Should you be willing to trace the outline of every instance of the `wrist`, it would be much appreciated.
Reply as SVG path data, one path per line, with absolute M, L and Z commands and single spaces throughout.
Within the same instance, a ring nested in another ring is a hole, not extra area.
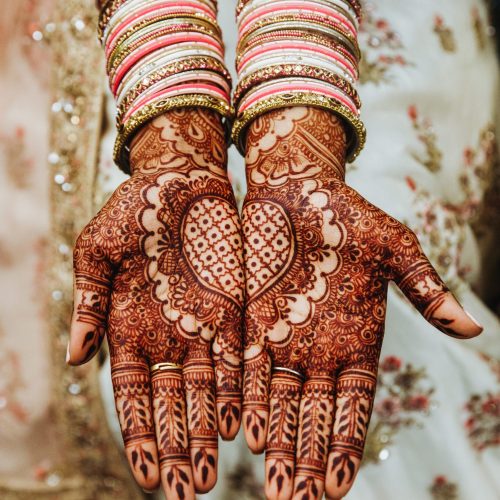
M 337 178 L 343 181 L 345 177 L 346 135 L 343 123 L 336 115 L 321 109 L 309 107 L 290 107 L 269 112 L 259 117 L 250 125 L 247 136 L 245 163 L 248 185 L 280 185 L 292 180 L 306 180 L 320 177 Z
M 154 173 L 164 170 L 172 170 L 185 173 L 193 169 L 210 171 L 219 175 L 226 175 L 227 153 L 223 127 L 220 115 L 210 110 L 199 108 L 180 108 L 165 113 L 145 125 L 136 135 L 131 143 L 130 154 L 131 173 Z

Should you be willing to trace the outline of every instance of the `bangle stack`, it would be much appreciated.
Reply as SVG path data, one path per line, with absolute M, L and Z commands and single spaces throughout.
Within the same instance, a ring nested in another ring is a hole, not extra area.
M 249 125 L 256 117 L 270 110 L 291 106 L 313 106 L 332 111 L 343 118 L 348 130 L 347 160 L 352 161 L 364 147 L 366 131 L 359 117 L 361 104 L 355 88 L 358 78 L 358 70 L 360 55 L 357 39 L 361 8 L 358 0 L 279 0 L 272 2 L 265 0 L 240 0 L 237 10 L 238 43 L 236 67 L 239 79 L 234 98 L 234 103 L 237 113 L 232 132 L 233 141 L 241 152 L 245 155 L 245 136 Z
M 129 173 L 129 144 L 133 136 L 143 124 L 171 109 L 188 106 L 205 107 L 216 111 L 229 120 L 234 114 L 231 105 L 231 78 L 224 64 L 224 48 L 220 30 L 217 23 L 217 0 L 110 0 L 101 3 L 102 7 L 99 19 L 99 37 L 105 51 L 106 64 L 110 87 L 118 105 L 117 122 L 118 134 L 114 151 L 114 160 L 125 172 Z

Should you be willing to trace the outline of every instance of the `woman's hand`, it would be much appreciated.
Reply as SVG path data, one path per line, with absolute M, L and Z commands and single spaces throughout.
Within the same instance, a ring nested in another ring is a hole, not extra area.
M 108 339 L 115 399 L 127 455 L 136 480 L 144 489 L 151 490 L 159 485 L 160 476 L 167 498 L 194 498 L 195 492 L 207 492 L 217 480 L 217 429 L 224 439 L 233 439 L 239 429 L 241 408 L 241 326 L 244 289 L 242 242 L 238 212 L 226 170 L 226 150 L 220 118 L 214 112 L 192 109 L 183 109 L 167 113 L 145 126 L 134 140 L 131 153 L 132 177 L 118 188 L 106 205 L 81 233 L 74 251 L 75 295 L 68 363 L 75 365 L 87 362 L 97 351 L 104 336 Z M 168 363 L 160 368 L 151 370 L 157 363 Z
M 253 123 L 247 139 L 247 169 L 248 191 L 243 210 L 243 222 L 247 296 L 243 424 L 248 445 L 255 454 L 266 450 L 266 496 L 271 499 L 320 499 L 326 486 L 327 497 L 342 498 L 351 486 L 360 464 L 375 393 L 378 363 L 383 337 L 388 282 L 394 281 L 406 296 L 431 324 L 454 338 L 468 338 L 480 334 L 481 328 L 471 320 L 447 289 L 423 253 L 414 234 L 406 227 L 367 201 L 344 183 L 345 134 L 341 123 L 330 113 L 317 109 L 297 107 L 268 113 Z

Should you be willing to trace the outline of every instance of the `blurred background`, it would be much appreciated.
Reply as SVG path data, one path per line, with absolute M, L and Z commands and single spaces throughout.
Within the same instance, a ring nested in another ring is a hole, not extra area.
M 467 343 L 442 337 L 418 315 L 394 289 L 390 292 L 385 343 L 381 360 L 378 389 L 363 466 L 348 499 L 500 500 L 500 168 L 496 132 L 499 122 L 499 61 L 494 27 L 499 24 L 499 3 L 482 0 L 367 0 L 359 38 L 363 52 L 360 87 L 368 139 L 365 151 L 348 169 L 347 182 L 374 203 L 409 225 L 418 235 L 427 254 L 463 305 L 486 327 L 482 336 Z M 125 177 L 110 159 L 114 137 L 114 105 L 106 90 L 103 59 L 95 34 L 97 12 L 93 0 L 2 0 L 0 14 L 0 327 L 0 499 L 137 499 L 147 496 L 135 487 L 125 463 L 116 419 L 105 350 L 88 367 L 68 368 L 64 362 L 72 300 L 72 247 L 76 235 Z M 219 484 L 205 499 L 262 499 L 263 457 L 251 457 L 240 434 L 235 442 L 221 444 Z M 236 32 L 234 17 L 235 0 L 219 0 L 220 18 L 226 43 L 228 68 L 233 72 Z M 243 161 L 232 146 L 229 165 L 233 185 L 240 204 L 245 192 Z

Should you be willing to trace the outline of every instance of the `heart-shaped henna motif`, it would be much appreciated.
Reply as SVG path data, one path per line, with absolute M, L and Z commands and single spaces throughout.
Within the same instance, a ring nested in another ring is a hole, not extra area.
M 290 219 L 280 205 L 269 202 L 256 200 L 245 205 L 245 218 L 247 222 L 245 229 L 247 236 L 252 238 L 252 245 L 246 246 L 245 255 L 248 271 L 246 287 L 249 302 L 257 295 L 272 287 L 288 269 L 292 262 L 294 245 L 294 237 Z

